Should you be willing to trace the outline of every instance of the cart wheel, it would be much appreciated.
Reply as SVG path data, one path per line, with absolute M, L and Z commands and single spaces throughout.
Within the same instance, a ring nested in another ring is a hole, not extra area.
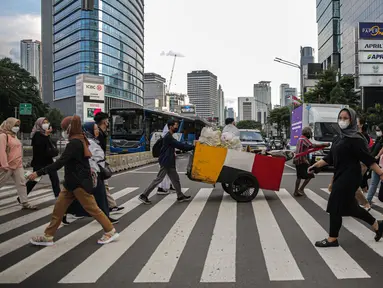
M 230 194 L 229 185 L 230 184 L 225 183 L 221 183 L 222 187 L 225 192 Z
M 257 180 L 254 176 L 245 174 L 241 174 L 243 175 L 239 175 L 237 179 L 232 183 L 228 185 L 229 194 L 230 194 L 232 198 L 238 202 L 251 202 L 257 195 L 259 191 L 259 184 Z

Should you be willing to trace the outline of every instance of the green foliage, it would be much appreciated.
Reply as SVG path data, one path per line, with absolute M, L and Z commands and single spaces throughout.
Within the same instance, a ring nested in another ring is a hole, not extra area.
M 47 113 L 47 117 L 50 122 L 53 129 L 54 130 L 61 130 L 60 124 L 61 126 L 61 121 L 62 121 L 64 117 L 61 112 L 61 111 L 55 108 L 51 109 L 50 108 L 48 115 Z
M 242 120 L 244 121 L 239 121 L 236 125 L 237 128 L 240 129 L 253 129 L 262 130 L 262 124 L 259 122 L 252 120 Z
M 379 104 L 375 104 L 375 106 L 373 107 L 369 107 L 365 113 L 361 112 L 359 114 L 366 119 L 366 120 L 370 127 L 376 125 L 383 123 L 383 107 Z
M 269 119 L 270 124 L 276 124 L 277 132 L 280 136 L 284 128 L 287 131 L 290 126 L 290 110 L 287 106 L 279 108 L 276 108 L 271 111 L 270 110 Z
M 21 120 L 21 132 L 30 132 L 36 119 L 47 114 L 49 106 L 43 103 L 40 97 L 36 78 L 31 76 L 25 69 L 21 68 L 19 64 L 12 62 L 12 60 L 8 58 L 0 59 L 0 122 L 4 121 L 6 118 L 15 116 L 15 106 L 18 112 L 20 102 L 21 103 L 32 103 L 32 116 L 26 116 L 22 115 L 17 117 Z

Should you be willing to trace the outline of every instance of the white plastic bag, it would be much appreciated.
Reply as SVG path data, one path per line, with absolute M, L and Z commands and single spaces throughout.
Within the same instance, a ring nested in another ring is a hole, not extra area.
M 236 136 L 231 132 L 225 132 L 223 133 L 222 134 L 221 140 L 222 146 L 223 146 L 229 149 L 237 150 L 238 151 L 242 151 L 242 144 L 238 136 Z
M 199 141 L 201 144 L 205 144 L 211 146 L 220 146 L 221 144 L 221 132 L 218 130 L 214 130 L 210 127 L 204 127 L 201 132 L 201 134 L 199 138 Z
M 168 176 L 167 174 L 164 179 L 159 185 L 158 187 L 161 188 L 165 191 L 166 191 L 170 190 L 171 182 L 169 177 Z

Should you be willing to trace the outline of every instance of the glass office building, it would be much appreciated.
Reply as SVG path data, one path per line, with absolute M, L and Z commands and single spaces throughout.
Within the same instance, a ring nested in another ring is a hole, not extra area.
M 143 107 L 144 63 L 144 0 L 52 0 L 42 0 L 42 28 L 43 54 L 47 53 L 43 58 L 43 93 L 44 100 L 53 106 L 59 108 L 66 114 L 71 114 L 75 111 L 76 76 L 80 74 L 87 74 L 104 76 L 105 92 L 105 107 L 107 111 L 113 107 Z
M 340 49 L 341 45 L 340 18 L 340 0 L 316 0 L 317 9 L 316 7 L 318 30 L 318 62 L 321 63 L 323 68 L 326 69 L 332 66 L 336 68 L 340 68 Z
M 341 4 L 340 8 L 341 14 L 341 27 L 342 35 L 341 42 L 342 46 L 341 51 L 341 74 L 355 74 L 355 70 L 357 62 L 357 46 L 358 36 L 357 28 L 359 22 L 383 22 L 383 0 L 340 0 Z

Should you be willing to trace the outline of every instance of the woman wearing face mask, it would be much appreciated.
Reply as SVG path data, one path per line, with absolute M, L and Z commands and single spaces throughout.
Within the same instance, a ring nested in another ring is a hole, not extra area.
M 38 208 L 28 203 L 23 165 L 22 160 L 22 146 L 16 134 L 19 132 L 20 120 L 11 117 L 7 119 L 1 124 L 0 129 L 0 189 L 7 182 L 9 178 L 13 177 L 17 191 L 18 196 L 22 205 L 23 209 L 30 209 L 34 210 Z
M 32 144 L 33 150 L 33 158 L 31 164 L 33 171 L 37 171 L 53 163 L 53 158 L 58 156 L 58 150 L 54 145 L 50 137 L 52 130 L 49 123 L 48 118 L 42 117 L 37 119 L 31 133 Z M 50 171 L 49 176 L 55 197 L 57 198 L 60 192 L 60 183 L 57 171 Z M 33 181 L 28 181 L 26 185 L 27 187 L 27 195 L 31 192 L 35 186 L 37 182 Z
M 374 144 L 371 149 L 371 155 L 376 158 L 376 163 L 379 164 L 381 155 L 383 155 L 383 139 L 382 135 L 383 127 L 383 123 L 382 123 L 377 126 L 375 130 L 376 132 L 377 138 Z M 378 175 L 373 171 L 372 170 L 371 177 L 371 181 L 367 196 L 367 200 L 371 205 L 373 197 L 376 193 L 380 180 L 379 175 Z
M 97 175 L 97 187 L 93 189 L 92 193 L 96 200 L 98 207 L 108 216 L 110 221 L 114 224 L 118 223 L 118 220 L 113 218 L 109 217 L 109 207 L 107 199 L 106 191 L 104 182 L 100 174 L 100 169 L 99 165 L 105 168 L 105 155 L 103 150 L 97 138 L 100 132 L 98 126 L 93 122 L 88 122 L 83 125 L 83 130 L 90 144 L 89 149 L 92 155 L 89 160 L 90 166 Z M 67 213 L 74 215 L 78 217 L 84 216 L 88 217 L 90 216 L 76 199 L 68 209 Z M 63 221 L 62 221 L 65 225 L 70 224 L 67 220 L 65 214 Z
M 98 241 L 99 244 L 107 244 L 117 239 L 119 235 L 108 218 L 98 206 L 92 192 L 94 185 L 89 160 L 92 155 L 89 150 L 89 142 L 83 132 L 81 126 L 81 120 L 79 116 L 75 115 L 76 116 L 64 118 L 61 124 L 63 131 L 63 137 L 69 141 L 62 155 L 56 162 L 29 175 L 28 177 L 31 181 L 42 175 L 48 174 L 51 171 L 56 171 L 65 166 L 64 189 L 59 193 L 59 197 L 57 198 L 50 223 L 42 236 L 33 237 L 30 241 L 33 245 L 44 246 L 50 246 L 54 244 L 53 239 L 66 211 L 73 201 L 77 199 L 86 211 L 101 224 L 104 230 L 104 234 Z
M 378 174 L 381 180 L 383 180 L 383 170 L 375 163 L 375 158 L 370 155 L 368 150 L 366 141 L 363 135 L 358 132 L 356 114 L 354 110 L 347 108 L 340 111 L 338 118 L 338 122 L 340 127 L 339 136 L 334 141 L 329 154 L 309 168 L 309 173 L 312 173 L 320 168 L 329 164 L 333 165 L 335 169 L 332 191 L 328 201 L 327 211 L 330 215 L 330 222 L 329 237 L 315 243 L 315 247 L 339 247 L 338 238 L 343 216 L 350 216 L 358 218 L 370 224 L 375 232 L 375 241 L 379 241 L 383 234 L 383 221 L 378 221 L 366 210 L 360 207 L 355 197 L 355 191 L 357 191 L 362 179 L 361 167 L 360 162 L 362 162 Z

